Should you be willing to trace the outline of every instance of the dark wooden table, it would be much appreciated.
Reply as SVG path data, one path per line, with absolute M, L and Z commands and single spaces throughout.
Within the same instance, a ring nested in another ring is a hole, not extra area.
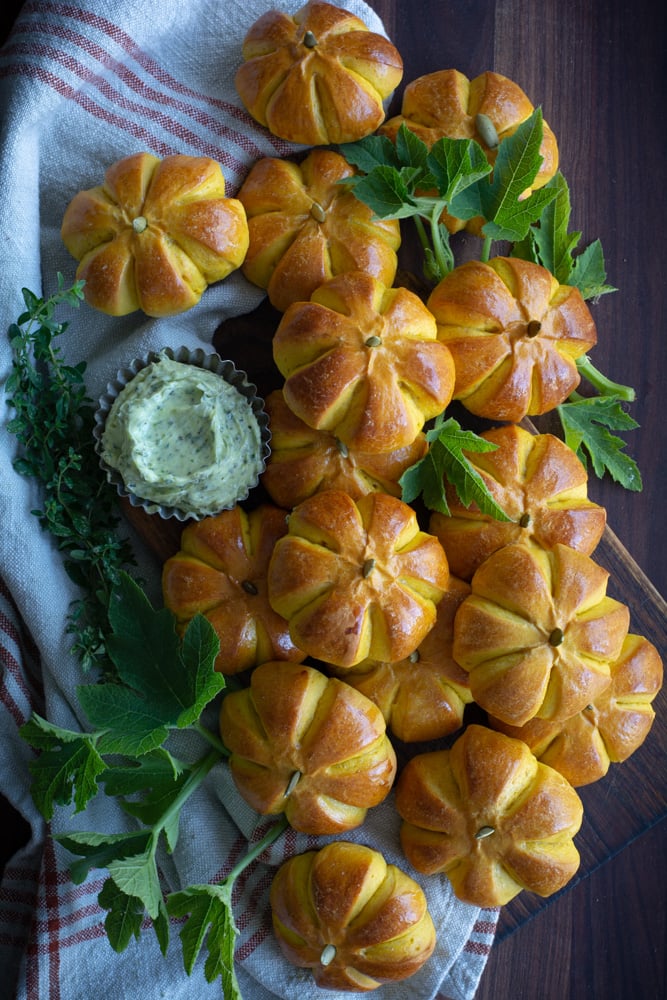
M 634 386 L 638 396 L 630 411 L 641 427 L 627 436 L 628 450 L 643 471 L 644 491 L 630 494 L 612 482 L 591 478 L 589 494 L 607 509 L 608 522 L 620 545 L 608 546 L 609 568 L 625 567 L 624 549 L 635 561 L 623 583 L 639 613 L 632 630 L 642 632 L 642 623 L 662 642 L 665 627 L 658 593 L 666 592 L 665 443 L 663 405 L 667 286 L 661 245 L 667 230 L 665 106 L 667 102 L 665 5 L 646 0 L 434 0 L 370 0 L 404 59 L 404 83 L 438 69 L 457 68 L 471 78 L 489 68 L 516 80 L 543 113 L 558 137 L 562 171 L 569 182 L 573 205 L 571 228 L 583 231 L 583 244 L 599 237 L 606 256 L 608 281 L 619 289 L 593 306 L 599 338 L 592 360 L 611 378 Z M 500 928 L 477 994 L 478 1000 L 555 1000 L 612 997 L 616 1000 L 655 1000 L 667 996 L 665 903 L 667 880 L 665 730 L 666 692 L 655 701 L 660 721 L 634 763 L 626 762 L 596 790 L 582 796 L 594 815 L 596 827 L 583 830 L 585 869 L 580 877 L 548 904 L 518 901 L 501 911 Z M 416 269 L 409 240 L 403 252 L 402 267 Z M 401 86 L 391 110 L 399 110 Z
M 599 341 L 591 357 L 606 375 L 635 387 L 638 399 L 630 411 L 641 427 L 628 435 L 628 451 L 640 465 L 645 489 L 639 494 L 627 492 L 612 482 L 591 480 L 589 494 L 606 508 L 613 532 L 661 594 L 666 593 L 665 442 L 662 393 L 664 389 L 666 280 L 660 243 L 667 229 L 667 199 L 661 191 L 666 178 L 667 131 L 662 125 L 667 94 L 665 6 L 649 0 L 540 0 L 453 0 L 371 0 L 404 59 L 404 82 L 440 69 L 457 68 L 471 78 L 489 68 L 515 80 L 541 109 L 558 137 L 562 169 L 572 193 L 572 228 L 583 231 L 582 243 L 599 237 L 606 255 L 608 282 L 619 289 L 594 305 Z M 520 903 L 501 912 L 500 930 L 478 990 L 478 1000 L 550 1000 L 602 998 L 655 1000 L 667 996 L 666 950 L 667 823 L 664 818 L 665 748 L 664 729 L 656 737 L 655 760 L 641 765 L 636 791 L 637 807 L 646 813 L 633 832 L 615 834 L 615 779 L 607 776 L 609 843 L 599 850 L 591 872 L 535 913 L 523 913 Z M 664 693 L 656 704 L 663 717 L 667 710 Z M 664 635 L 664 621 L 656 623 L 658 635 Z M 637 601 L 642 601 L 640 580 Z

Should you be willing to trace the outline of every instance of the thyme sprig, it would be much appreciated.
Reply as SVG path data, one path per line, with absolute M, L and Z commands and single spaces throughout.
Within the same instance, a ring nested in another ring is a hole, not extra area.
M 71 605 L 66 631 L 74 636 L 73 649 L 85 672 L 95 667 L 110 679 L 115 672 L 105 649 L 109 629 L 107 613 L 111 588 L 118 582 L 120 570 L 135 563 L 129 543 L 118 535 L 119 514 L 113 493 L 108 489 L 95 452 L 93 432 L 95 407 L 87 395 L 84 379 L 85 362 L 68 366 L 56 341 L 69 327 L 56 316 L 65 305 L 76 309 L 83 298 L 83 281 L 66 288 L 62 274 L 58 274 L 58 290 L 45 300 L 26 288 L 22 289 L 25 310 L 7 330 L 13 353 L 12 370 L 5 383 L 6 399 L 15 412 L 7 427 L 20 443 L 20 455 L 12 462 L 15 471 L 42 484 L 43 507 L 31 511 L 56 540 L 67 573 L 83 592 Z

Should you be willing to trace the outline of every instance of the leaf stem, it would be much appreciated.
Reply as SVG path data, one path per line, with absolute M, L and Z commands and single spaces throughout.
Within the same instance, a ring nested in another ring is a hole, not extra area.
M 283 815 L 279 821 L 269 829 L 263 838 L 250 848 L 246 854 L 241 858 L 228 874 L 224 880 L 229 884 L 234 881 L 244 869 L 256 859 L 265 849 L 276 841 L 289 825 L 287 818 Z
M 422 217 L 419 215 L 414 215 L 413 218 L 414 222 L 422 248 L 425 251 L 431 249 L 430 243 Z
M 453 257 L 448 240 L 443 239 L 443 230 L 440 224 L 440 219 L 446 203 L 438 200 L 433 207 L 430 219 L 430 223 L 433 249 L 438 268 L 440 279 L 444 278 L 453 269 Z
M 631 387 L 614 382 L 598 370 L 592 363 L 587 355 L 584 355 L 576 360 L 576 364 L 580 373 L 593 387 L 597 389 L 600 395 L 607 396 L 614 396 L 624 401 L 631 402 L 635 400 L 635 390 Z
M 492 237 L 485 236 L 483 241 L 482 248 L 480 255 L 480 259 L 482 262 L 486 262 L 489 260 L 491 253 L 491 248 L 493 241 Z
M 231 756 L 230 752 L 218 737 L 206 727 L 199 720 L 191 727 L 222 756 L 227 758 Z
M 153 843 L 156 847 L 159 833 L 168 826 L 173 818 L 178 815 L 183 805 L 202 782 L 215 765 L 220 761 L 219 751 L 212 751 L 198 761 L 178 794 L 170 804 L 154 828 L 152 837 Z

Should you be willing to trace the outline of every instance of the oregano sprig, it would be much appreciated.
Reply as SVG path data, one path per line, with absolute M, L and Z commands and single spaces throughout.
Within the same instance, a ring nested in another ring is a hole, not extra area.
M 13 352 L 12 370 L 4 385 L 8 403 L 15 412 L 7 427 L 22 447 L 13 465 L 17 472 L 40 483 L 44 499 L 42 508 L 32 511 L 46 531 L 50 531 L 63 555 L 66 572 L 82 591 L 82 596 L 73 602 L 66 630 L 74 635 L 74 650 L 86 672 L 95 666 L 108 675 L 109 663 L 106 651 L 107 607 L 111 590 L 121 570 L 134 564 L 131 546 L 119 534 L 120 519 L 114 495 L 105 482 L 94 448 L 93 430 L 95 406 L 88 397 L 84 380 L 85 362 L 66 364 L 57 340 L 69 327 L 58 315 L 64 307 L 77 308 L 83 297 L 83 281 L 66 288 L 62 274 L 57 274 L 58 290 L 45 300 L 26 288 L 22 290 L 25 309 L 7 331 Z

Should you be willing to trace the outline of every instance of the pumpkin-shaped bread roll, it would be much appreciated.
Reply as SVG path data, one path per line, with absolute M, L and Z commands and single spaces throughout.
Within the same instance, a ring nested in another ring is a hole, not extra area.
M 63 243 L 79 263 L 75 277 L 84 281 L 84 297 L 89 305 L 109 315 L 121 316 L 140 309 L 152 318 L 181 313 L 197 304 L 207 286 L 224 278 L 242 264 L 248 247 L 249 235 L 245 211 L 239 200 L 225 197 L 225 181 L 219 164 L 210 158 L 181 155 L 168 156 L 161 160 L 145 151 L 122 158 L 107 169 L 102 185 L 78 193 L 66 208 L 61 227 Z
M 490 724 L 507 735 L 523 740 L 538 759 L 559 771 L 575 787 L 589 784 L 605 776 L 611 764 L 627 760 L 644 742 L 656 717 L 652 703 L 662 686 L 663 676 L 662 660 L 655 646 L 644 637 L 629 633 L 624 642 L 619 658 L 610 665 L 611 684 L 577 714 L 561 722 L 535 718 L 523 726 L 513 727 L 490 717 Z
M 401 491 L 398 481 L 405 470 L 423 458 L 427 450 L 426 436 L 420 433 L 411 445 L 385 453 L 364 453 L 349 447 L 329 432 L 311 428 L 292 412 L 285 402 L 282 392 L 276 389 L 265 399 L 265 408 L 269 418 L 271 430 L 271 453 L 261 480 L 272 500 L 281 507 L 291 509 L 315 493 L 329 489 L 343 490 L 355 500 L 369 492 L 382 491 L 400 497 Z
M 443 411 L 451 399 L 454 382 L 454 367 L 448 347 L 437 339 L 435 319 L 416 294 L 403 287 L 388 288 L 367 274 L 359 271 L 338 276 L 320 287 L 307 302 L 293 304 L 284 314 L 273 338 L 273 357 L 285 381 L 282 392 L 289 407 L 309 426 L 331 432 L 349 446 L 367 452 L 385 452 L 409 446 L 422 430 L 425 422 Z
M 351 667 L 367 659 L 394 661 L 402 659 L 416 649 L 436 621 L 436 606 L 447 589 L 449 574 L 445 553 L 437 539 L 421 530 L 414 510 L 399 499 L 383 493 L 370 493 L 356 501 L 343 492 L 331 490 L 316 494 L 296 507 L 289 517 L 288 534 L 276 542 L 268 573 L 269 599 L 274 609 L 288 621 L 293 642 L 309 655 L 339 667 Z
M 473 699 L 488 713 L 511 725 L 522 725 L 534 717 L 561 721 L 579 712 L 609 686 L 611 665 L 619 656 L 629 625 L 629 608 L 605 594 L 609 573 L 587 556 L 567 546 L 557 545 L 550 551 L 533 545 L 515 544 L 496 551 L 479 567 L 471 582 L 471 594 L 462 603 L 455 616 L 453 654 L 456 661 L 468 672 Z
M 220 649 L 216 661 L 216 670 L 228 675 L 253 667 L 267 660 L 303 660 L 305 655 L 291 640 L 287 622 L 272 609 L 267 597 L 267 575 L 268 565 L 276 542 L 287 530 L 285 510 L 265 504 L 248 513 L 239 506 L 212 517 L 187 525 L 181 535 L 180 550 L 164 564 L 162 576 L 162 587 L 165 606 L 173 612 L 182 630 L 197 613 L 203 614 L 213 626 L 220 641 Z
M 389 286 L 393 283 L 397 268 L 397 251 L 401 243 L 399 221 L 377 219 L 369 207 L 360 202 L 343 182 L 354 175 L 354 170 L 341 155 L 332 150 L 313 150 L 301 163 L 275 158 L 264 158 L 255 162 L 237 194 L 248 216 L 249 246 L 242 267 L 245 278 L 265 290 L 272 305 L 283 313 L 292 302 L 308 301 L 315 289 L 335 275 L 361 269 Z
M 514 423 L 482 432 L 480 436 L 497 447 L 494 451 L 468 454 L 468 458 L 495 500 L 511 520 L 504 522 L 482 513 L 476 505 L 464 506 L 451 486 L 446 484 L 446 495 L 450 516 L 435 511 L 430 517 L 429 530 L 439 538 L 446 550 L 451 573 L 468 581 L 482 562 L 492 553 L 503 546 L 525 540 L 533 541 L 548 549 L 559 542 L 591 555 L 601 538 L 606 524 L 606 511 L 587 497 L 587 471 L 572 449 L 552 434 L 533 434 Z
M 449 585 L 437 608 L 436 622 L 416 650 L 408 657 L 395 663 L 365 661 L 356 668 L 340 673 L 345 681 L 374 701 L 381 710 L 391 733 L 405 743 L 438 739 L 456 732 L 462 725 L 465 706 L 472 701 L 468 675 L 452 658 L 453 627 L 454 617 L 460 604 L 470 592 L 469 584 L 450 576 Z
M 502 906 L 524 889 L 546 897 L 561 889 L 577 871 L 580 861 L 573 839 L 582 823 L 583 807 L 577 793 L 560 773 L 537 760 L 524 743 L 480 725 L 470 725 L 449 749 L 425 753 L 412 758 L 403 769 L 396 786 L 396 807 L 403 821 L 400 834 L 403 851 L 416 870 L 426 874 L 445 873 L 459 899 L 480 907 Z
M 329 678 L 309 665 L 270 660 L 251 673 L 250 687 L 228 694 L 222 701 L 219 720 L 221 739 L 230 752 L 229 765 L 238 791 L 253 808 L 263 814 L 285 813 L 292 827 L 300 832 L 319 835 L 335 834 L 363 824 L 368 809 L 380 803 L 390 791 L 396 773 L 396 758 L 379 709 L 367 698 L 337 678 Z
M 470 412 L 491 420 L 519 422 L 527 415 L 543 414 L 561 404 L 580 383 L 580 375 L 575 362 L 597 342 L 596 327 L 588 306 L 577 288 L 560 284 L 548 270 L 535 263 L 514 258 L 496 257 L 487 262 L 469 261 L 456 268 L 440 281 L 429 296 L 428 305 L 436 319 L 439 337 L 452 351 L 456 373 L 454 395 Z
M 346 9 L 313 0 L 291 15 L 281 10 L 269 10 L 253 23 L 245 37 L 242 48 L 243 62 L 235 75 L 235 85 L 244 105 L 252 117 L 279 138 L 305 145 L 326 145 L 357 140 L 373 132 L 385 118 L 384 101 L 402 80 L 403 64 L 396 47 L 384 36 L 369 30 L 364 21 Z
M 380 131 L 394 140 L 401 125 L 405 125 L 430 148 L 441 138 L 473 139 L 482 147 L 490 163 L 495 164 L 499 144 L 514 133 L 533 113 L 534 106 L 523 90 L 513 81 L 498 73 L 487 71 L 471 80 L 455 69 L 445 69 L 421 76 L 408 84 L 404 91 L 400 114 L 385 122 Z M 523 197 L 544 186 L 557 172 L 559 160 L 557 141 L 548 124 L 543 121 L 540 151 L 542 162 L 536 175 Z M 451 233 L 464 228 L 479 235 L 484 221 L 480 216 L 464 222 L 444 212 L 443 220 Z
M 381 853 L 361 844 L 335 841 L 316 851 L 309 851 L 291 858 L 282 865 L 272 882 L 270 896 L 273 928 L 282 952 L 296 967 L 311 968 L 316 985 L 325 989 L 361 992 L 370 991 L 386 983 L 404 980 L 419 970 L 431 955 L 435 946 L 436 932 L 422 888 L 398 867 L 387 863 Z

